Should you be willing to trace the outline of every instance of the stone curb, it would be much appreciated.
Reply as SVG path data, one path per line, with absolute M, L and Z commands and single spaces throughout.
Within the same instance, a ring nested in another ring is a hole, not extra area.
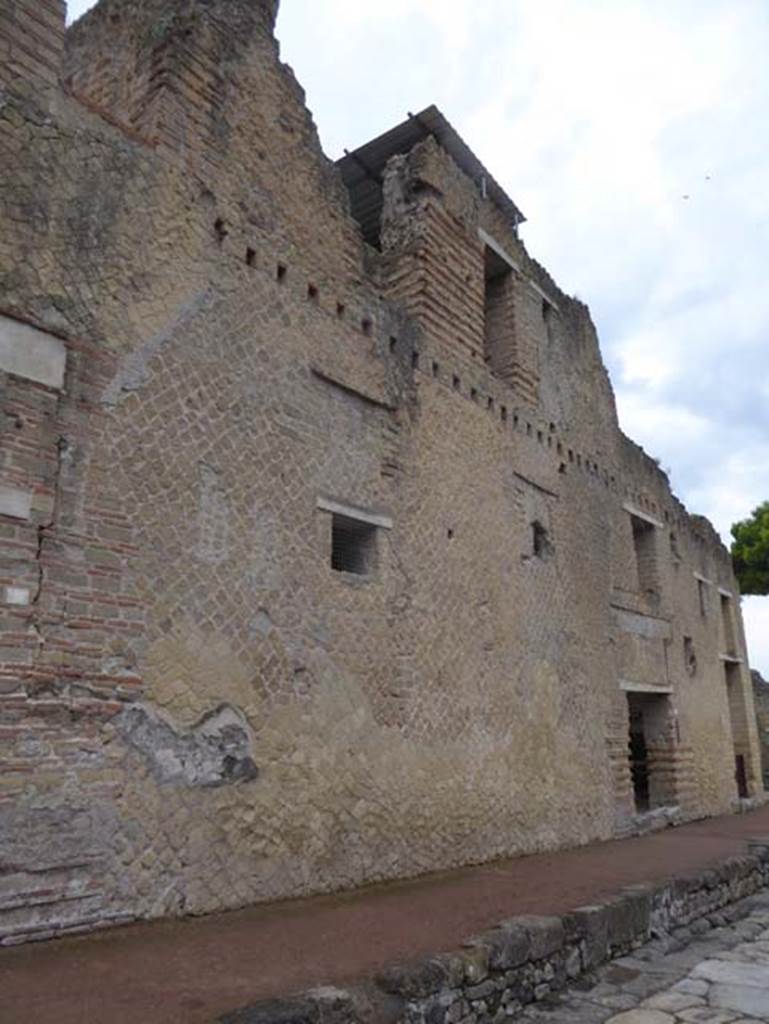
M 465 942 L 459 950 L 395 964 L 371 978 L 344 990 L 328 987 L 314 989 L 286 999 L 263 1000 L 218 1017 L 219 1024 L 401 1024 L 500 1024 L 530 1003 L 541 1000 L 608 960 L 624 955 L 653 938 L 669 935 L 684 941 L 735 918 L 731 905 L 769 885 L 769 837 L 749 841 L 747 854 L 732 857 L 707 870 L 657 883 L 626 887 L 615 896 L 594 905 L 580 907 L 559 917 L 517 916 Z

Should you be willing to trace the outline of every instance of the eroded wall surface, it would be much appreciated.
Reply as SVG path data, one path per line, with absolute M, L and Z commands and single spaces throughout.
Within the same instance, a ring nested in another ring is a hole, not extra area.
M 769 684 L 756 669 L 751 674 L 757 730 L 760 752 L 761 770 L 765 788 L 769 775 Z
M 619 432 L 610 387 L 587 308 L 564 294 L 528 255 L 510 224 L 432 138 L 387 165 L 381 252 L 365 246 L 337 169 L 323 156 L 302 95 L 273 38 L 274 2 L 102 2 L 64 36 L 61 4 L 17 1 L 1 13 L 0 360 L 2 397 L 0 731 L 0 941 L 20 941 L 140 917 L 205 912 L 278 897 L 295 896 L 626 833 L 639 823 L 628 754 L 629 694 L 641 695 L 654 803 L 684 817 L 723 812 L 736 805 L 735 752 L 739 749 L 749 796 L 760 789 L 760 768 L 736 586 L 728 558 L 709 524 L 686 514 L 657 466 Z M 334 508 L 376 524 L 375 558 L 367 575 L 331 569 Z M 484 239 L 490 236 L 514 265 L 502 292 L 511 347 L 484 338 Z

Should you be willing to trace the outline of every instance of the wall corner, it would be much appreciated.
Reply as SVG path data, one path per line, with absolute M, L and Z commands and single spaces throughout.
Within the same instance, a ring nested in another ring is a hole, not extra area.
M 46 101 L 51 93 L 58 88 L 64 49 L 66 10 L 66 0 L 5 0 L 0 6 L 0 87 L 33 95 L 37 99 Z

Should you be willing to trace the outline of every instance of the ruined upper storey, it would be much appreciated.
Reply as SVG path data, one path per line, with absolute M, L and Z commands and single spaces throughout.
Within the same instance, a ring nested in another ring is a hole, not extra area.
M 385 201 L 385 175 L 388 163 L 396 155 L 404 156 L 429 137 L 435 139 L 457 165 L 476 185 L 482 199 L 489 199 L 503 216 L 508 218 L 514 234 L 526 218 L 521 211 L 464 142 L 446 118 L 436 106 L 432 105 L 417 114 L 409 114 L 407 120 L 351 152 L 347 152 L 337 163 L 351 198 L 351 212 L 359 223 L 366 242 L 380 249 Z
M 64 46 L 66 7 L 65 0 L 36 0 L 35 4 L 24 0 L 4 0 L 0 10 L 0 86 L 42 93 L 58 87 Z
M 613 396 L 587 307 L 564 294 L 527 252 L 517 233 L 524 216 L 436 108 L 428 108 L 333 165 L 323 154 L 300 87 L 280 59 L 273 29 L 277 6 L 274 0 L 141 0 L 135 3 L 103 0 L 63 36 L 64 5 L 49 0 L 46 32 L 35 37 L 46 69 L 44 88 L 30 60 L 11 63 L 47 103 L 59 58 L 64 100 L 51 112 L 61 131 L 30 150 L 31 174 L 46 171 L 39 190 L 49 223 L 76 213 L 78 231 L 62 238 L 61 267 L 48 284 L 39 272 L 49 241 L 46 232 L 29 229 L 8 242 L 20 256 L 5 309 L 16 309 L 15 294 L 26 295 L 27 315 L 54 303 L 59 327 L 65 327 L 60 293 L 80 289 L 84 265 L 95 248 L 82 243 L 97 236 L 99 271 L 113 282 L 88 308 L 90 339 L 101 346 L 125 349 L 140 343 L 144 331 L 164 328 L 159 310 L 169 305 L 183 316 L 211 289 L 236 287 L 245 265 L 272 275 L 299 266 L 314 306 L 383 334 L 406 313 L 423 349 L 434 345 L 447 354 L 439 362 L 454 387 L 476 395 L 487 393 L 514 422 L 519 407 L 522 422 L 545 423 L 546 434 L 591 454 L 590 464 L 608 467 L 625 459 Z M 44 9 L 27 0 L 17 0 L 1 35 L 12 53 L 21 52 L 12 26 Z M 92 149 L 86 159 L 74 149 L 85 128 Z M 117 228 L 129 220 L 132 229 L 131 250 Z M 35 286 L 50 293 L 28 299 Z
M 148 141 L 181 155 L 191 168 L 214 170 L 231 144 L 232 124 L 228 115 L 228 94 L 233 74 L 249 48 L 271 40 L 278 0 L 231 0 L 227 3 L 189 0 L 104 0 L 69 29 L 62 78 L 74 96 L 110 115 Z
M 194 221 L 195 238 L 177 250 L 175 273 L 193 282 L 220 274 L 216 260 L 264 253 L 271 244 L 279 263 L 301 264 L 320 295 L 369 289 L 371 298 L 357 301 L 361 319 L 376 319 L 381 297 L 410 316 L 423 337 L 484 368 L 511 392 L 510 402 L 535 408 L 561 431 L 577 432 L 607 459 L 617 425 L 613 398 L 587 307 L 566 296 L 528 255 L 517 234 L 525 217 L 434 106 L 353 152 L 335 167 L 323 154 L 300 87 L 280 59 L 273 32 L 276 0 L 149 0 L 102 0 L 63 35 L 64 5 L 48 0 L 45 38 L 37 39 L 49 91 L 58 76 L 66 96 L 122 134 L 120 162 L 125 163 L 126 142 L 154 164 L 147 196 L 156 195 L 176 227 Z M 112 234 L 100 208 L 118 202 L 109 185 L 105 196 L 91 175 L 83 175 L 83 194 L 73 202 L 100 237 L 104 269 L 110 267 Z M 29 0 L 16 0 L 14 23 L 40 10 Z M 112 319 L 101 330 L 109 345 L 114 335 Z M 18 51 L 18 35 L 9 30 L 4 35 Z M 175 196 L 165 183 L 176 175 Z M 208 238 L 199 230 L 208 220 Z M 140 284 L 155 287 L 147 275 Z
M 587 307 L 563 293 L 544 270 L 529 256 L 517 232 L 525 218 L 516 203 L 508 196 L 437 108 L 431 106 L 343 157 L 337 163 L 350 195 L 350 206 L 367 244 L 376 250 L 381 283 L 388 297 L 405 307 L 428 339 L 453 351 L 459 358 L 485 367 L 495 379 L 510 388 L 510 402 L 537 409 L 561 430 L 581 431 L 595 444 L 618 433 L 614 400 Z

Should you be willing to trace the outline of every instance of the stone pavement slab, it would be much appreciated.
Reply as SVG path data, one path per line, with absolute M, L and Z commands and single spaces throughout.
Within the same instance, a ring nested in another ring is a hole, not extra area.
M 695 967 L 691 974 L 693 978 L 700 979 L 710 982 L 717 982 L 741 986 L 754 986 L 769 989 L 769 967 L 762 966 L 750 963 L 720 960 L 707 960 Z
M 668 1014 L 654 1009 L 645 1009 L 641 1008 L 622 1013 L 610 1019 L 615 1024 L 674 1024 L 674 1018 Z
M 769 989 L 750 985 L 715 984 L 710 990 L 709 999 L 712 1006 L 721 1007 L 763 1019 L 769 1020 Z
M 769 920 L 769 894 L 763 893 L 742 902 L 748 917 L 741 921 L 713 929 L 706 937 L 695 940 L 683 951 L 666 952 L 665 940 L 650 942 L 642 950 L 599 968 L 592 986 L 581 983 L 549 1000 L 547 1006 L 540 1005 L 524 1009 L 521 1020 L 553 1024 L 569 1024 L 583 1019 L 600 1021 L 606 1024 L 756 1024 L 769 1021 L 769 966 L 755 962 L 756 955 L 764 952 L 766 924 Z M 606 1008 L 616 1006 L 615 1012 L 606 1015 Z M 745 935 L 754 935 L 754 940 L 745 942 Z

